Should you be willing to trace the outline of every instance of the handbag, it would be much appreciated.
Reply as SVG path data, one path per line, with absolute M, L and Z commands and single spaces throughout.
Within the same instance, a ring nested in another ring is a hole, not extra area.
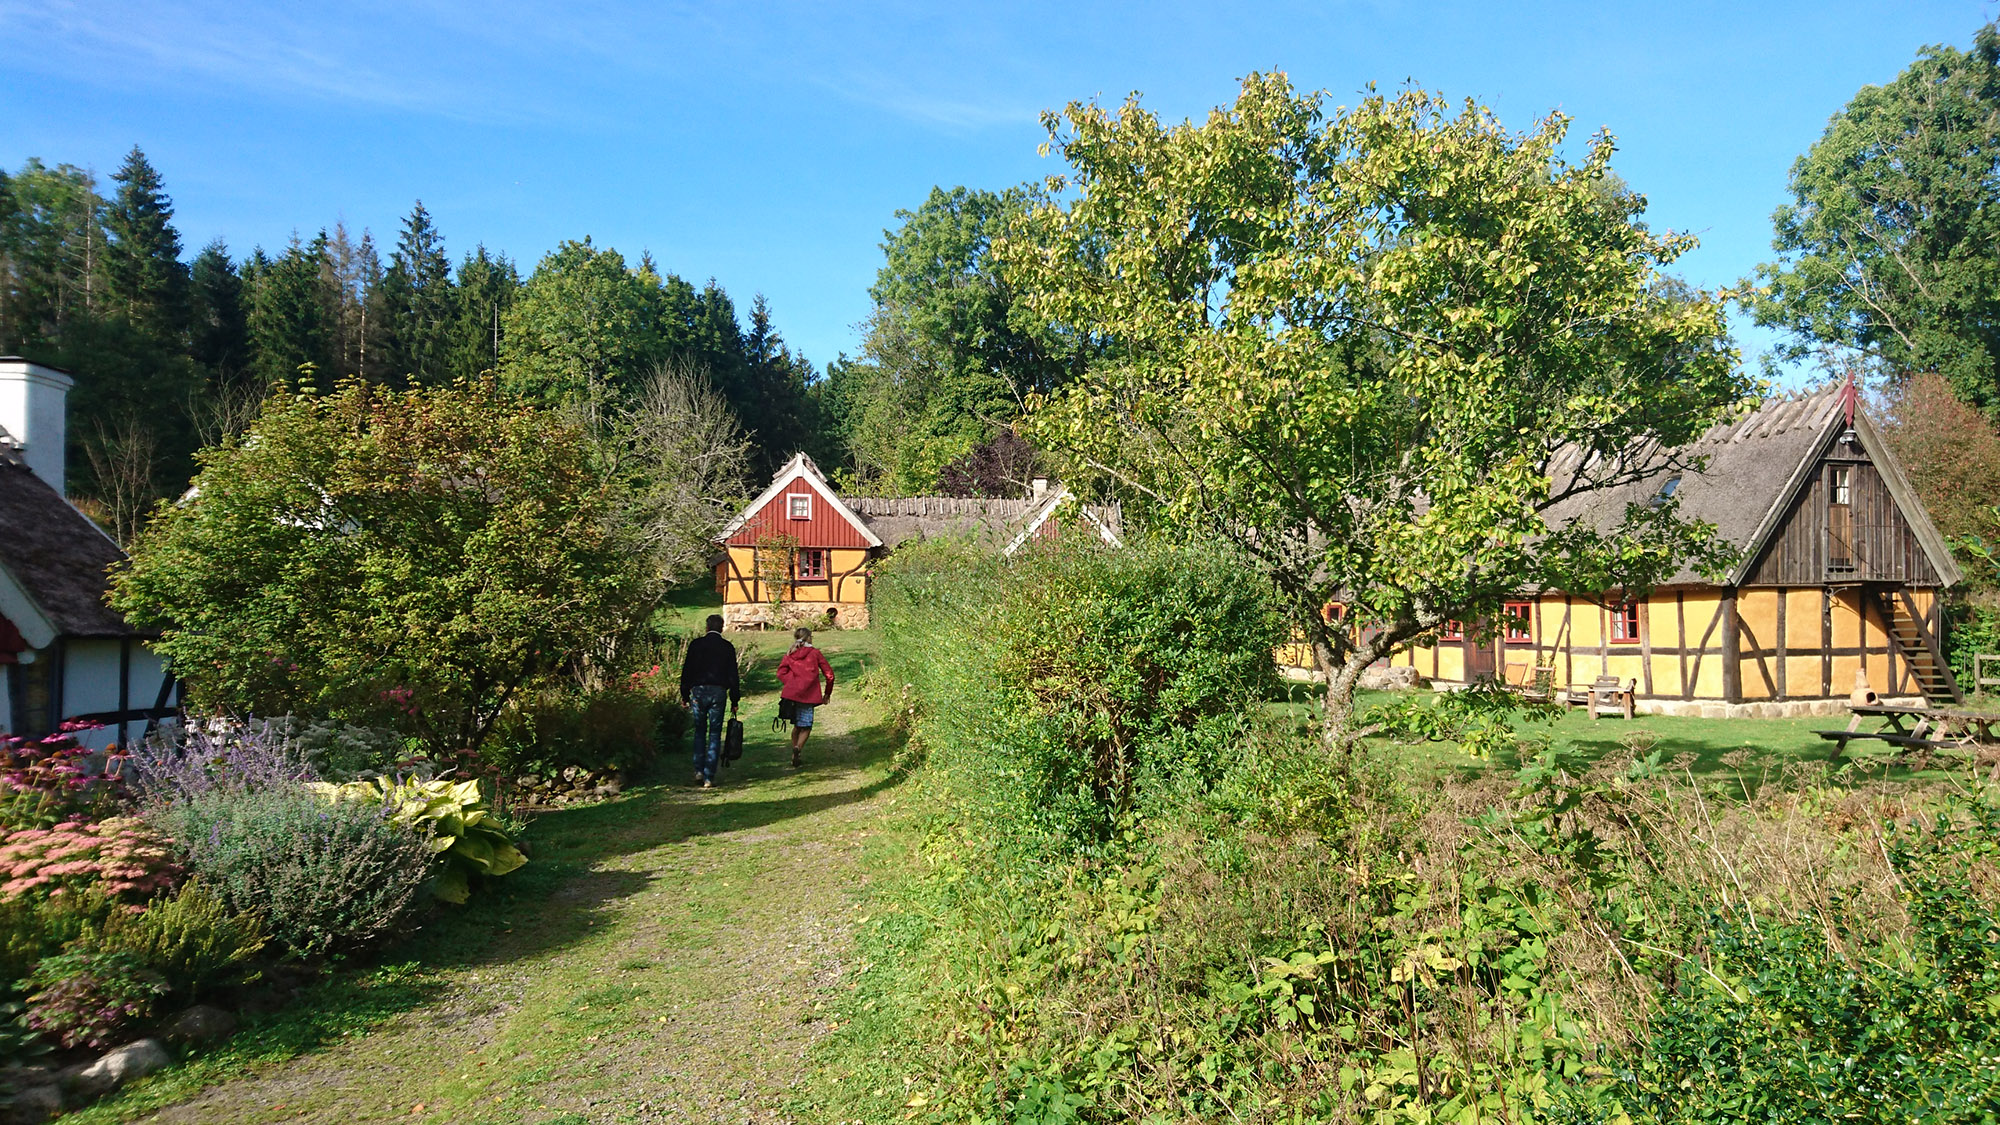
M 742 758 L 744 741 L 744 728 L 741 721 L 733 717 L 726 722 L 722 759 L 726 762 L 733 762 Z
M 785 722 L 795 722 L 797 717 L 798 701 L 787 699 L 781 697 L 779 704 L 779 719 Z

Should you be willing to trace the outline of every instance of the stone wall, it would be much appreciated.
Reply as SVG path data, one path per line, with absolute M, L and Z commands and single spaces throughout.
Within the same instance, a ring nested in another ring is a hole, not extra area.
M 730 604 L 723 606 L 725 629 L 731 631 L 769 630 L 774 629 L 789 630 L 802 624 L 815 629 L 824 627 L 823 618 L 831 612 L 835 629 L 866 629 L 870 620 L 869 606 L 862 604 L 836 604 L 800 602 L 780 604 L 775 622 L 771 605 L 767 603 Z

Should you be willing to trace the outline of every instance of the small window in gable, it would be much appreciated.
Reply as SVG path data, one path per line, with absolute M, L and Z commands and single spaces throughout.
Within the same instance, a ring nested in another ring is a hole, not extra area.
M 810 520 L 812 516 L 812 498 L 810 494 L 793 494 L 788 496 L 789 512 L 789 518 L 796 520 Z

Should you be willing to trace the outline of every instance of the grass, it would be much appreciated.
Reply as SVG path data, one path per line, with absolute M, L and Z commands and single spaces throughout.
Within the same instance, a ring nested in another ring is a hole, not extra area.
M 551 1121 L 772 1120 L 813 1041 L 825 1031 L 828 992 L 850 961 L 853 895 L 902 863 L 901 838 L 875 828 L 880 810 L 895 798 L 890 762 L 897 745 L 880 708 L 854 690 L 876 641 L 866 633 L 830 633 L 820 638 L 841 686 L 808 747 L 806 769 L 791 771 L 783 734 L 773 731 L 776 645 L 769 645 L 745 690 L 746 754 L 713 791 L 668 784 L 638 788 L 611 802 L 543 814 L 528 830 L 532 862 L 369 963 L 341 968 L 276 1012 L 250 1018 L 230 1042 L 140 1082 L 65 1120 L 195 1122 L 445 1120 L 473 1125 L 543 1125 Z M 681 781 L 683 750 L 667 758 L 668 778 Z

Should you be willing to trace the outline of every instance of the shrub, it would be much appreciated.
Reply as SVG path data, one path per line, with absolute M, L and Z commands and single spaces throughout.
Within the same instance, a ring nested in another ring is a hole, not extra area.
M 1218 551 L 1141 546 L 1111 553 L 1070 544 L 1004 564 L 989 562 L 972 548 L 937 543 L 900 553 L 877 588 L 877 615 L 889 637 L 888 660 L 897 679 L 914 684 L 925 705 L 915 735 L 953 778 L 953 792 L 1001 829 L 1032 833 L 1061 848 L 1107 839 L 1120 815 L 1175 802 L 1209 788 L 1235 760 L 1247 710 L 1277 687 L 1273 652 L 1284 631 L 1263 593 Z
M 138 902 L 173 886 L 181 871 L 173 860 L 170 842 L 137 818 L 119 817 L 92 824 L 66 822 L 47 829 L 24 829 L 5 834 L 0 840 L 0 898 L 52 894 L 68 890 L 87 891 Z
M 72 951 L 42 959 L 25 983 L 28 990 L 28 1025 L 57 1039 L 65 1047 L 105 1048 L 123 1039 L 129 1031 L 152 1017 L 159 997 L 168 990 L 165 980 L 131 953 Z
M 123 765 L 131 790 L 146 804 L 163 805 L 197 798 L 214 793 L 293 788 L 320 777 L 303 748 L 293 742 L 282 723 L 264 720 L 236 723 L 221 720 L 206 724 L 193 725 L 175 735 L 161 734 L 136 746 Z
M 192 995 L 240 974 L 245 963 L 263 948 L 266 942 L 259 919 L 252 913 L 232 913 L 224 899 L 197 879 L 186 882 L 174 896 L 158 898 L 142 912 L 114 911 L 99 928 L 82 937 L 81 944 L 102 952 L 128 954 L 160 973 L 174 990 Z
M 656 761 L 663 747 L 677 746 L 686 736 L 688 715 L 677 699 L 654 690 L 678 691 L 670 676 L 657 667 L 651 672 L 639 672 L 602 690 L 584 691 L 571 686 L 553 687 L 529 694 L 500 724 L 484 757 L 510 777 L 555 774 L 571 766 L 595 773 L 610 771 L 639 773 Z
M 431 887 L 438 898 L 455 904 L 467 901 L 472 876 L 496 877 L 510 873 L 527 862 L 504 827 L 488 809 L 475 779 L 462 781 L 376 778 L 337 786 L 320 782 L 307 788 L 336 803 L 355 803 L 380 810 L 389 819 L 428 840 L 443 865 Z
M 362 947 L 391 935 L 409 919 L 417 890 L 435 873 L 429 840 L 385 818 L 380 809 L 354 803 L 329 804 L 299 788 L 243 791 L 218 790 L 156 810 L 153 818 L 184 845 L 188 871 L 219 893 L 232 911 L 254 913 L 262 919 L 267 933 L 299 956 L 313 956 Z
M 100 893 L 87 890 L 47 897 L 23 896 L 0 898 L 0 993 L 12 990 L 18 982 L 27 977 L 41 959 L 56 954 L 101 925 L 120 906 Z
M 94 729 L 94 724 L 65 723 L 60 732 L 35 740 L 0 733 L 0 827 L 51 826 L 60 822 L 97 820 L 112 814 L 126 802 L 125 787 L 115 765 L 123 755 L 100 755 L 81 746 L 74 737 L 77 730 Z

